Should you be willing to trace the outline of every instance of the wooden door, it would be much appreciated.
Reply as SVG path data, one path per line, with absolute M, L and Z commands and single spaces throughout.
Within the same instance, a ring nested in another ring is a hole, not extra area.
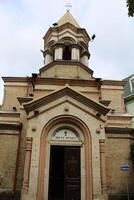
M 80 183 L 80 148 L 78 147 L 67 147 L 65 151 L 65 155 L 64 172 L 64 200 L 80 200 L 80 188 L 81 190 Z
M 81 189 L 80 184 L 80 147 L 74 147 L 56 146 L 52 146 L 51 149 L 50 162 L 49 181 L 49 189 L 48 200 L 80 200 L 81 193 L 80 190 Z

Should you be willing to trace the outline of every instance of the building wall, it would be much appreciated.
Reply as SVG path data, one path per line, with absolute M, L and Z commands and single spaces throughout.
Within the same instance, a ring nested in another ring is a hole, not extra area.
M 2 107 L 3 110 L 12 110 L 13 108 L 14 107 L 19 108 L 20 106 L 20 104 L 17 98 L 18 97 L 23 97 L 27 96 L 27 86 L 22 86 L 18 84 L 14 85 L 9 85 L 11 84 L 7 85 L 4 88 L 4 97 Z
M 1 132 L 0 135 L 0 171 L 0 192 L 14 192 L 16 184 L 17 167 L 18 151 L 19 139 L 19 135 L 12 135 L 12 133 L 6 134 Z
M 103 99 L 110 100 L 111 102 L 109 106 L 113 109 L 116 111 L 114 112 L 125 112 L 124 99 L 124 93 L 123 86 L 117 86 L 111 85 L 107 86 L 109 85 L 105 85 L 101 87 L 101 98 Z
M 73 63 L 73 66 L 70 62 L 70 65 L 56 65 L 55 63 L 55 66 L 51 66 L 53 67 L 47 69 L 41 73 L 41 77 L 50 77 L 48 78 L 52 77 L 67 78 L 69 79 L 74 78 L 74 79 L 78 78 L 86 80 L 87 78 L 87 80 L 92 77 L 91 76 L 88 72 L 78 65 L 74 65 Z
M 121 134 L 111 134 L 107 136 L 106 141 L 106 164 L 107 184 L 107 190 L 109 194 L 119 193 L 122 194 L 127 192 L 127 181 L 129 185 L 129 192 L 132 193 L 133 193 L 134 180 L 133 177 L 133 167 L 132 162 L 130 156 L 130 145 L 132 141 L 131 140 L 128 134 L 124 134 L 124 139 Z M 121 171 L 121 166 L 125 164 L 127 164 L 131 167 L 130 168 L 128 172 L 129 173 Z

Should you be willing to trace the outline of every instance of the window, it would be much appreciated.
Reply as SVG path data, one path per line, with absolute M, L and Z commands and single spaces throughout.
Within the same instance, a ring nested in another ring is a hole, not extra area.
M 63 53 L 63 60 L 71 60 L 71 51 L 69 47 L 70 46 L 65 46 Z
M 131 86 L 133 92 L 134 90 L 134 77 L 131 81 Z

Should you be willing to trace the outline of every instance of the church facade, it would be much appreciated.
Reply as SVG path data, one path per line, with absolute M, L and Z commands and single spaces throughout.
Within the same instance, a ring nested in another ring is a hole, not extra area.
M 44 66 L 39 69 L 39 73 L 30 75 L 32 77 L 2 77 L 4 82 L 4 97 L 0 112 L 0 151 L 1 155 L 0 170 L 0 193 L 21 191 L 21 200 L 107 200 L 109 195 L 120 193 L 126 194 L 126 173 L 120 169 L 124 166 L 129 166 L 129 170 L 127 173 L 127 179 L 129 186 L 129 192 L 132 193 L 134 181 L 133 164 L 130 155 L 130 146 L 133 142 L 134 136 L 134 131 L 131 125 L 132 116 L 126 112 L 124 104 L 124 81 L 105 80 L 93 77 L 93 71 L 88 66 L 88 62 L 90 55 L 88 48 L 91 39 L 85 29 L 81 28 L 68 10 L 63 17 L 52 27 L 50 27 L 44 37 L 44 50 L 42 51 L 44 58 Z

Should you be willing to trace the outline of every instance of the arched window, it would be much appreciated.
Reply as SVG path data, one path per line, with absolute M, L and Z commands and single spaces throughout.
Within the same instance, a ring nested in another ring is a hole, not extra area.
M 66 46 L 65 47 L 63 53 L 63 60 L 71 60 L 71 51 L 69 45 L 68 45 Z

